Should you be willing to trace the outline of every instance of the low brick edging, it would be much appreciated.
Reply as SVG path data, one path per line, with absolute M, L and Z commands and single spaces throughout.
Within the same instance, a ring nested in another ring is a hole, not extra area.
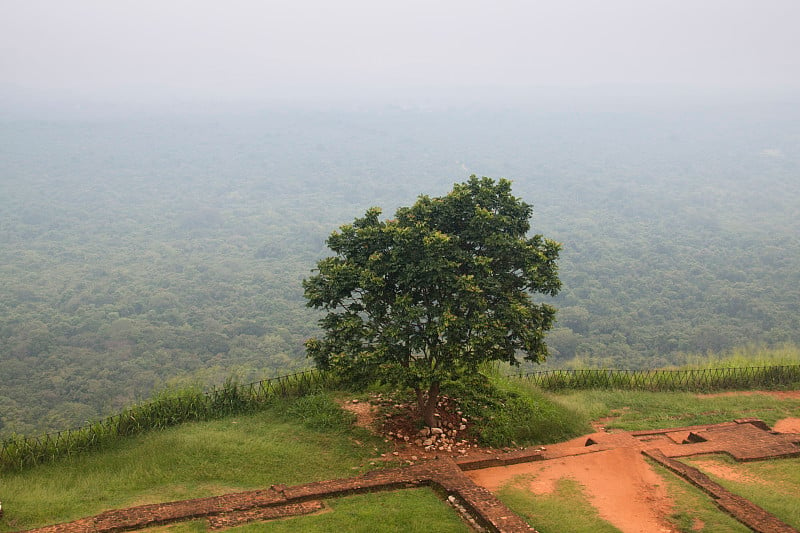
M 797 531 L 752 503 L 727 491 L 699 471 L 673 458 L 724 452 L 739 461 L 800 456 L 800 435 L 774 433 L 763 421 L 756 419 L 739 419 L 728 423 L 642 431 L 594 434 L 576 447 L 531 448 L 479 457 L 439 458 L 411 466 L 373 470 L 359 477 L 321 481 L 292 486 L 274 485 L 268 489 L 114 510 L 71 522 L 29 530 L 28 533 L 108 533 L 141 529 L 148 527 L 202 518 L 207 519 L 211 529 L 219 529 L 257 520 L 265 520 L 311 513 L 323 509 L 322 500 L 353 494 L 427 486 L 445 495 L 456 510 L 466 517 L 471 526 L 491 532 L 536 533 L 534 529 L 486 489 L 474 483 L 464 471 L 593 453 L 623 447 L 633 447 L 708 493 L 718 506 L 755 531 L 786 533 Z
M 732 493 L 695 468 L 679 461 L 668 457 L 659 449 L 642 450 L 642 453 L 646 456 L 670 470 L 710 495 L 715 504 L 721 509 L 757 533 L 798 533 L 798 531 L 757 505 L 746 499 Z
M 451 458 L 446 457 L 413 466 L 371 471 L 359 477 L 315 482 L 293 486 L 275 485 L 267 490 L 251 491 L 212 497 L 138 506 L 126 509 L 108 511 L 75 521 L 30 530 L 26 533 L 112 533 L 137 530 L 148 527 L 203 518 L 208 519 L 211 529 L 229 527 L 247 522 L 311 513 L 323 508 L 320 500 L 354 494 L 426 486 L 430 486 L 452 496 L 461 509 L 465 509 L 481 529 L 501 533 L 536 533 L 536 531 L 485 488 L 479 486 L 466 476 Z
M 463 471 L 467 471 L 487 468 L 501 466 L 507 466 L 527 462 L 531 462 L 545 460 L 546 458 L 541 449 L 527 449 L 517 450 L 501 454 L 497 454 L 487 457 L 459 457 L 454 460 L 456 465 Z

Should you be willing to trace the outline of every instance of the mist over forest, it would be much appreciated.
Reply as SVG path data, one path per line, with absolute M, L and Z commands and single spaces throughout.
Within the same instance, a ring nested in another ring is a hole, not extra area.
M 302 342 L 316 332 L 320 314 L 306 308 L 300 282 L 327 252 L 325 241 L 330 232 L 378 205 L 388 217 L 421 194 L 442 195 L 472 174 L 513 180 L 513 193 L 534 206 L 533 231 L 564 243 L 559 266 L 564 289 L 552 302 L 558 310 L 558 325 L 546 338 L 552 354 L 542 368 L 576 365 L 623 368 L 659 367 L 682 363 L 688 353 L 720 352 L 749 344 L 800 343 L 800 113 L 796 105 L 725 105 L 550 112 L 532 109 L 468 107 L 276 110 L 224 113 L 39 118 L 11 117 L 0 120 L 0 436 L 63 429 L 112 413 L 171 384 L 217 385 L 230 376 L 249 381 L 308 368 Z

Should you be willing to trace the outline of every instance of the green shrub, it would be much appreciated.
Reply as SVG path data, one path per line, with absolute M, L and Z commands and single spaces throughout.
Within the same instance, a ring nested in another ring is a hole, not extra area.
M 502 447 L 552 443 L 579 436 L 591 430 L 587 418 L 583 413 L 556 403 L 537 389 L 519 380 L 503 378 L 497 375 L 490 377 L 480 375 L 446 384 L 446 393 L 458 399 L 465 414 L 475 424 L 472 429 L 481 444 L 494 447 Z

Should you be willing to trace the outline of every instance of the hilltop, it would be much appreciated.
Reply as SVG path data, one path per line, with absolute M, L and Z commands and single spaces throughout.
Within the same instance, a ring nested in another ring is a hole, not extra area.
M 6 531 L 68 521 L 109 509 L 269 488 L 274 485 L 295 486 L 315 481 L 352 477 L 377 469 L 425 463 L 424 450 L 380 432 L 382 419 L 391 419 L 403 403 L 387 402 L 386 392 L 354 395 L 342 391 L 316 394 L 296 400 L 284 400 L 259 412 L 232 416 L 212 421 L 191 423 L 116 441 L 100 451 L 81 454 L 14 474 L 3 474 L 3 500 L 6 513 L 0 522 L 0 529 Z M 522 398 L 535 398 L 535 405 L 546 412 L 554 405 L 552 424 L 572 423 L 572 437 L 591 430 L 586 425 L 590 419 L 603 426 L 602 431 L 647 429 L 727 422 L 743 416 L 762 419 L 771 426 L 781 419 L 800 416 L 800 400 L 796 393 L 759 393 L 716 395 L 589 390 L 547 394 L 525 387 L 514 388 Z M 416 520 L 420 513 L 404 512 L 419 506 L 431 514 L 419 518 L 425 523 L 442 523 L 442 530 L 460 531 L 459 515 L 441 505 L 434 493 L 414 491 L 397 495 L 368 495 L 329 504 L 334 509 L 341 505 L 348 520 L 400 520 L 404 527 L 417 527 L 401 520 Z M 675 496 L 670 488 L 671 498 L 677 498 L 674 516 L 663 519 L 692 524 L 723 519 L 710 503 L 699 505 L 696 496 Z M 570 438 L 565 433 L 553 438 L 554 424 L 537 436 L 511 447 L 469 450 L 472 457 L 512 456 L 521 444 L 535 450 L 552 448 L 554 442 Z M 545 499 L 554 516 L 564 517 L 563 506 L 592 500 L 587 490 L 568 483 Z M 356 416 L 340 407 L 376 403 L 375 424 L 358 425 Z M 603 521 L 589 505 L 574 519 L 602 525 Z M 500 498 L 516 509 L 526 508 L 516 492 L 500 493 Z M 395 513 L 384 516 L 384 505 L 396 506 Z M 353 521 L 336 527 L 359 530 Z M 189 530 L 204 531 L 203 523 L 194 523 Z M 536 526 L 552 519 L 536 515 Z M 329 519 L 340 520 L 343 516 L 334 512 Z

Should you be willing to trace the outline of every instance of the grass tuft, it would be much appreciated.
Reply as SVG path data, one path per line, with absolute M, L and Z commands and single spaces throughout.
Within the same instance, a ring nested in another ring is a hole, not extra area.
M 285 400 L 281 402 L 287 417 L 301 422 L 306 428 L 319 431 L 332 432 L 345 432 L 351 429 L 356 419 L 355 414 L 345 411 L 334 401 L 330 393 L 324 392 L 320 392 L 291 400 Z
M 447 384 L 447 393 L 458 399 L 464 412 L 475 424 L 473 428 L 481 444 L 494 447 L 518 446 L 553 443 L 582 435 L 591 430 L 584 412 L 556 402 L 535 387 L 525 382 L 492 374 L 489 378 L 482 375 Z

